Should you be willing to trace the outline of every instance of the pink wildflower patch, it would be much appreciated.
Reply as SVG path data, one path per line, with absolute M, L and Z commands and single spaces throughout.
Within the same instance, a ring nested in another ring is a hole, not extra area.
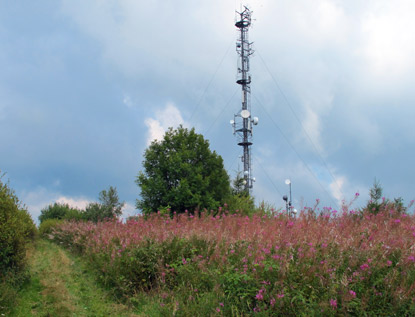
M 367 270 L 369 267 L 369 265 L 365 263 L 366 264 L 362 264 L 360 267 L 361 270 Z
M 337 308 L 337 300 L 335 299 L 330 299 L 330 307 L 331 305 L 333 309 Z

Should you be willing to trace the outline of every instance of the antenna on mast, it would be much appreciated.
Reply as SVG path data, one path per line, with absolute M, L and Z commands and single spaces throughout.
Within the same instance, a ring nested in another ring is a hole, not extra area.
M 248 31 L 251 24 L 251 11 L 245 6 L 243 12 L 237 12 L 237 20 L 235 25 L 238 29 L 238 38 L 236 44 L 236 49 L 238 56 L 237 78 L 236 83 L 242 86 L 242 107 L 240 111 L 234 115 L 234 119 L 230 121 L 233 128 L 233 132 L 237 137 L 238 145 L 243 147 L 243 154 L 242 158 L 243 166 L 244 190 L 249 194 L 255 180 L 251 172 L 251 155 L 252 135 L 253 126 L 258 124 L 258 117 L 251 117 L 250 91 L 251 76 L 249 72 L 249 58 L 254 52 L 252 48 L 252 42 L 250 43 L 248 39 Z

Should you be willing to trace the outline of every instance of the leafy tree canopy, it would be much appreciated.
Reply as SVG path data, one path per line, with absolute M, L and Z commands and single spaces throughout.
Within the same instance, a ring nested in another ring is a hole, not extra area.
M 40 223 L 41 223 L 48 219 L 75 219 L 79 220 L 82 219 L 83 215 L 82 211 L 75 208 L 71 207 L 67 204 L 63 203 L 59 203 L 55 202 L 42 209 L 39 218 Z
M 119 217 L 122 213 L 122 209 L 125 203 L 123 202 L 119 202 L 119 199 L 117 191 L 115 187 L 110 186 L 108 190 L 104 190 L 100 192 L 99 197 L 99 203 L 95 202 L 90 204 L 86 207 L 85 214 L 85 218 L 92 221 L 96 222 L 108 218 Z
M 136 182 L 141 190 L 141 200 L 137 200 L 136 206 L 146 214 L 151 213 L 170 206 L 171 211 L 182 212 L 186 210 L 192 212 L 198 209 L 216 209 L 230 193 L 230 183 L 228 174 L 224 168 L 221 156 L 209 149 L 209 142 L 201 135 L 196 133 L 194 129 L 189 130 L 180 125 L 176 130 L 170 127 L 161 141 L 154 141 L 145 152 L 143 164 L 144 169 L 137 177 Z

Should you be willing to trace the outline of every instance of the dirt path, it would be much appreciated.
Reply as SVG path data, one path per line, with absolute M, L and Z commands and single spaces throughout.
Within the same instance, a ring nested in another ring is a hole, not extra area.
M 31 275 L 31 280 L 20 293 L 19 304 L 16 308 L 14 314 L 16 316 L 137 316 L 127 306 L 117 303 L 112 300 L 107 292 L 98 286 L 92 276 L 88 274 L 84 264 L 77 258 L 58 246 L 48 241 L 40 239 L 35 246 L 29 250 L 29 264 Z

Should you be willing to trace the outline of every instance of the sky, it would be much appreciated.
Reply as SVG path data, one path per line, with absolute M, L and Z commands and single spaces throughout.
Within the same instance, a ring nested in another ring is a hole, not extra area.
M 235 12 L 246 4 L 253 12 L 249 37 L 255 52 L 251 58 L 251 113 L 260 119 L 254 129 L 252 172 L 256 179 L 252 192 L 257 203 L 263 201 L 278 208 L 285 206 L 281 197 L 289 192 L 285 179 L 291 179 L 293 204 L 297 209 L 314 205 L 318 198 L 321 205 L 339 209 L 342 201 L 351 202 L 357 193 L 361 194 L 352 208 L 363 206 L 369 199 L 369 191 L 376 178 L 381 184 L 386 198 L 402 197 L 406 205 L 415 197 L 413 160 L 415 156 L 415 2 L 411 0 L 314 0 L 246 0 L 218 0 L 204 1 L 182 0 L 117 1 L 51 0 L 27 1 L 0 1 L 0 169 L 36 221 L 41 209 L 54 202 L 66 203 L 81 208 L 96 200 L 100 191 L 115 185 L 121 200 L 126 202 L 124 216 L 136 214 L 135 203 L 141 193 L 134 180 L 142 167 L 143 153 L 152 140 L 161 138 L 168 127 L 193 127 L 209 141 L 211 149 L 220 154 L 232 179 L 242 167 L 241 152 L 229 122 L 241 107 L 240 86 L 235 83 L 237 66 Z

